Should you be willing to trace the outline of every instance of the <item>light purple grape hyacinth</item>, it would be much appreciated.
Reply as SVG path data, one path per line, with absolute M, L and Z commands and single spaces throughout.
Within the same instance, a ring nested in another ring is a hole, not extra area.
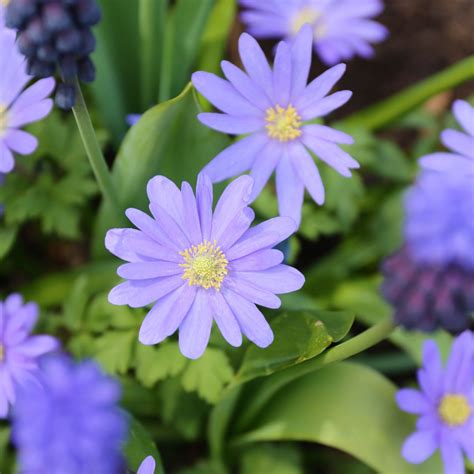
M 405 201 L 406 214 L 405 227 L 405 237 L 414 258 L 419 262 L 448 265 L 454 263 L 474 271 L 474 176 L 465 175 L 461 173 L 446 173 L 424 170 L 420 175 L 412 188 L 408 191 Z
M 441 135 L 441 139 L 443 143 L 452 152 L 439 152 L 428 155 L 422 158 L 420 162 L 424 168 L 443 172 L 450 172 L 470 176 L 472 181 L 474 178 L 474 108 L 466 101 L 458 100 L 453 103 L 453 113 L 456 119 L 465 132 L 451 129 L 444 130 Z
M 14 152 L 23 155 L 31 154 L 36 148 L 38 143 L 36 138 L 30 134 L 19 129 L 25 125 L 35 122 L 43 118 L 52 110 L 53 102 L 48 97 L 54 88 L 55 82 L 53 78 L 41 79 L 24 90 L 31 78 L 26 72 L 26 62 L 24 56 L 18 52 L 15 40 L 15 33 L 0 24 L 0 156 L 0 173 L 10 173 L 14 167 Z
M 365 58 L 370 58 L 375 54 L 372 44 L 382 42 L 388 35 L 388 31 L 384 26 L 372 19 L 383 11 L 384 6 L 382 1 L 377 0 L 240 0 L 240 4 L 248 9 L 242 13 L 241 18 L 246 25 L 250 34 L 257 38 L 293 38 L 300 30 L 303 25 L 307 24 L 311 26 L 314 49 L 324 63 L 333 65 L 358 55 Z
M 53 337 L 46 335 L 30 335 L 38 317 L 38 306 L 34 303 L 24 303 L 22 297 L 18 294 L 12 294 L 0 303 L 0 418 L 4 418 L 8 415 L 9 405 L 14 405 L 16 400 L 16 393 L 19 387 L 35 377 L 38 367 L 38 360 L 42 355 L 55 350 L 59 347 L 58 341 Z
M 216 183 L 249 170 L 255 182 L 251 197 L 252 201 L 258 196 L 275 169 L 280 215 L 291 217 L 299 226 L 305 186 L 313 199 L 319 204 L 323 204 L 325 195 L 323 183 L 311 152 L 346 178 L 351 176 L 351 169 L 358 168 L 359 164 L 347 153 L 340 148 L 337 144 L 353 144 L 353 139 L 349 135 L 326 126 L 306 122 L 322 117 L 346 103 L 353 94 L 349 91 L 341 91 L 327 95 L 345 71 L 345 65 L 341 64 L 327 71 L 307 85 L 311 61 L 312 29 L 306 24 L 292 43 L 282 42 L 278 45 L 273 71 L 269 65 L 262 50 L 254 38 L 244 33 L 239 39 L 239 52 L 247 74 L 229 62 L 223 61 L 221 65 L 227 81 L 207 72 L 193 73 L 192 81 L 197 90 L 224 113 L 202 113 L 198 117 L 203 124 L 222 132 L 236 135 L 249 134 L 219 154 L 202 170 Z
M 137 474 L 154 474 L 156 465 L 156 463 L 153 457 L 152 456 L 148 456 L 141 464 L 137 472 Z
M 443 368 L 439 349 L 433 340 L 426 341 L 423 350 L 423 368 L 418 371 L 418 380 L 422 391 L 411 389 L 402 389 L 397 394 L 397 402 L 401 409 L 407 412 L 419 415 L 416 432 L 408 437 L 402 448 L 402 456 L 411 463 L 418 464 L 429 458 L 439 448 L 447 474 L 464 474 L 463 451 L 471 462 L 474 462 L 474 334 L 467 330 L 454 340 L 447 366 Z
M 256 305 L 277 309 L 281 303 L 276 294 L 288 293 L 300 289 L 305 281 L 303 275 L 291 267 L 282 264 L 283 253 L 272 248 L 289 237 L 297 229 L 294 221 L 286 217 L 277 217 L 250 228 L 255 214 L 248 206 L 254 180 L 248 176 L 242 176 L 231 183 L 222 194 L 213 213 L 213 187 L 207 176 L 201 174 L 198 178 L 196 197 L 189 183 L 184 182 L 180 190 L 172 181 L 160 175 L 149 181 L 147 189 L 152 217 L 136 209 L 128 209 L 125 214 L 138 229 L 113 229 L 107 233 L 105 245 L 110 252 L 128 262 L 118 268 L 118 275 L 127 280 L 114 288 L 108 296 L 112 304 L 139 307 L 154 304 L 142 324 L 139 335 L 140 342 L 147 345 L 158 344 L 179 329 L 179 343 L 181 351 L 185 356 L 194 359 L 200 357 L 206 349 L 214 319 L 225 340 L 235 347 L 242 344 L 242 333 L 259 347 L 266 347 L 273 342 L 273 331 Z

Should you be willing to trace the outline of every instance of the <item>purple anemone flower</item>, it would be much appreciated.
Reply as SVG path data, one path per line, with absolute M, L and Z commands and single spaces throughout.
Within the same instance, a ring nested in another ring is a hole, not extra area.
M 463 453 L 474 463 L 474 334 L 467 330 L 454 341 L 446 367 L 443 368 L 438 347 L 433 340 L 425 341 L 423 353 L 423 368 L 418 371 L 418 380 L 422 391 L 404 388 L 397 393 L 397 402 L 401 409 L 420 416 L 415 433 L 407 438 L 402 449 L 402 455 L 410 463 L 419 464 L 429 458 L 436 450 L 440 449 L 446 473 L 453 474 L 465 474 Z
M 376 0 L 240 0 L 240 4 L 249 9 L 241 14 L 241 18 L 248 28 L 249 33 L 258 38 L 291 38 L 297 35 L 303 25 L 307 24 L 311 25 L 312 37 L 315 50 L 323 62 L 329 65 L 333 65 L 341 61 L 347 60 L 357 55 L 368 59 L 374 55 L 374 50 L 371 44 L 383 41 L 388 35 L 387 28 L 372 19 L 383 11 L 384 6 L 382 1 Z
M 9 404 L 14 406 L 16 399 L 16 393 L 19 387 L 35 377 L 38 367 L 38 359 L 43 355 L 58 348 L 59 344 L 55 338 L 47 335 L 30 335 L 38 317 L 38 306 L 34 303 L 24 304 L 22 298 L 19 294 L 11 294 L 4 302 L 0 302 L 0 418 L 5 418 L 8 414 Z
M 19 454 L 20 471 L 24 473 L 75 474 L 100 474 L 122 472 L 123 462 L 121 447 L 126 438 L 127 428 L 126 414 L 118 406 L 120 395 L 120 384 L 103 374 L 95 362 L 88 361 L 77 364 L 65 356 L 43 358 L 38 383 L 29 385 L 20 391 L 13 419 L 13 439 Z
M 453 103 L 453 112 L 456 119 L 466 133 L 451 129 L 444 130 L 441 135 L 441 139 L 443 143 L 452 152 L 439 152 L 428 155 L 421 159 L 421 165 L 425 168 L 437 171 L 450 172 L 459 173 L 474 177 L 474 107 L 465 101 L 458 100 Z
M 185 356 L 194 359 L 201 356 L 208 345 L 213 319 L 226 340 L 235 347 L 242 344 L 242 333 L 259 347 L 266 347 L 273 342 L 273 332 L 256 304 L 270 308 L 278 308 L 282 301 L 275 295 L 299 290 L 305 281 L 303 275 L 291 267 L 282 264 L 284 253 L 272 248 L 287 238 L 297 229 L 293 220 L 287 217 L 273 218 L 250 229 L 255 214 L 248 206 L 254 181 L 248 176 L 242 176 L 231 183 L 222 194 L 213 213 L 213 189 L 209 178 L 201 174 L 198 178 L 196 197 L 188 183 L 184 182 L 180 191 L 174 183 L 161 175 L 151 179 L 147 189 L 152 217 L 136 209 L 128 209 L 125 214 L 138 229 L 113 229 L 107 233 L 105 245 L 110 252 L 128 262 L 118 268 L 118 275 L 127 280 L 114 288 L 108 296 L 111 304 L 141 307 L 155 303 L 141 325 L 139 341 L 147 345 L 158 344 L 179 329 L 179 343 L 181 351 Z
M 406 214 L 405 229 L 405 237 L 414 258 L 420 262 L 436 264 L 443 264 L 456 263 L 474 272 L 474 176 L 465 175 L 461 173 L 442 173 L 430 171 L 423 171 L 414 186 L 408 192 L 405 201 Z
M 137 474 L 154 474 L 156 465 L 156 463 L 153 457 L 152 456 L 148 456 L 141 464 L 138 470 Z
M 0 26 L 0 89 L 0 173 L 10 173 L 14 167 L 14 159 L 13 152 L 23 155 L 31 154 L 37 148 L 37 139 L 30 134 L 19 129 L 25 125 L 39 120 L 45 117 L 51 110 L 53 103 L 48 97 L 55 85 L 54 79 L 50 78 L 39 80 L 29 87 L 24 89 L 31 78 L 26 72 L 26 65 L 24 57 L 17 50 L 14 32 Z
M 259 44 L 248 34 L 242 34 L 239 41 L 240 56 L 248 74 L 226 61 L 221 62 L 227 81 L 207 72 L 193 73 L 192 81 L 197 90 L 224 113 L 201 113 L 198 117 L 203 124 L 222 132 L 236 135 L 249 134 L 219 154 L 203 170 L 213 182 L 221 181 L 249 170 L 255 182 L 251 197 L 251 201 L 257 197 L 275 169 L 280 215 L 292 217 L 299 227 L 305 186 L 313 199 L 319 204 L 323 204 L 325 197 L 324 187 L 312 153 L 345 177 L 351 177 L 351 169 L 360 167 L 357 162 L 336 144 L 353 144 L 353 139 L 348 135 L 323 125 L 307 123 L 317 118 L 322 117 L 346 103 L 353 94 L 349 91 L 341 91 L 327 95 L 345 71 L 345 65 L 341 64 L 327 71 L 307 85 L 311 61 L 312 32 L 310 26 L 304 26 L 292 43 L 282 42 L 278 45 L 273 71 L 270 67 Z

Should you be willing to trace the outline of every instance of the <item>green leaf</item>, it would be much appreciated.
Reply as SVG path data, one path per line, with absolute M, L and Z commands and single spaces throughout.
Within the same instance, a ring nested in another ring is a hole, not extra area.
M 130 331 L 111 331 L 96 340 L 95 347 L 96 345 L 95 357 L 105 370 L 112 374 L 125 374 L 131 366 L 132 354 L 137 336 L 136 330 Z
M 155 474 L 164 474 L 164 470 L 159 452 L 156 447 L 150 435 L 144 427 L 134 418 L 130 416 L 129 439 L 124 449 L 124 453 L 126 457 L 129 468 L 136 472 L 142 461 L 148 456 L 152 456 L 156 462 L 156 467 Z
M 304 474 L 302 459 L 301 454 L 297 447 L 280 443 L 279 445 L 265 444 L 256 445 L 245 451 L 241 457 L 241 467 L 240 474 L 270 473 L 275 474 Z
M 135 357 L 136 378 L 146 387 L 152 387 L 157 382 L 166 378 L 175 376 L 182 372 L 187 363 L 187 359 L 182 355 L 176 342 L 164 342 L 157 346 L 146 346 L 142 344 L 138 344 Z
M 271 324 L 275 338 L 273 343 L 265 350 L 252 345 L 247 350 L 240 368 L 235 378 L 237 383 L 242 383 L 261 376 L 269 375 L 275 372 L 311 359 L 320 354 L 334 342 L 338 342 L 346 336 L 354 320 L 353 314 L 346 312 L 312 311 L 286 312 L 277 317 Z
M 442 467 L 438 455 L 420 465 L 415 466 L 408 463 L 401 457 L 400 452 L 403 441 L 415 428 L 415 418 L 400 411 L 395 402 L 396 387 L 388 380 L 371 369 L 351 363 L 340 363 L 302 377 L 280 391 L 266 405 L 258 418 L 254 419 L 251 430 L 236 439 L 234 444 L 238 445 L 262 441 L 292 440 L 303 441 L 312 441 L 336 448 L 350 454 L 364 462 L 380 473 L 416 474 L 442 472 Z
M 197 360 L 190 361 L 182 376 L 182 384 L 184 389 L 189 392 L 196 391 L 201 398 L 212 404 L 217 402 L 225 386 L 232 378 L 233 374 L 233 370 L 225 353 L 215 348 L 208 348 L 204 354 Z
M 63 313 L 64 325 L 71 330 L 76 330 L 81 326 L 81 322 L 83 318 L 86 306 L 90 296 L 88 292 L 88 280 L 85 275 L 81 275 L 75 282 L 69 295 L 65 300 L 63 307 Z
M 180 184 L 183 179 L 194 184 L 198 173 L 207 162 L 228 145 L 230 139 L 223 134 L 215 132 L 200 124 L 196 117 L 198 111 L 191 86 L 188 86 L 180 96 L 150 109 L 135 126 L 131 128 L 123 143 L 113 169 L 113 177 L 116 187 L 120 192 L 123 207 L 147 208 L 146 183 L 154 176 L 158 174 L 164 175 Z M 95 245 L 96 253 L 104 253 L 104 237 L 106 230 L 117 224 L 106 208 L 101 208 L 97 222 L 98 228 Z
M 15 225 L 10 227 L 0 227 L 0 259 L 4 258 L 9 252 L 13 245 L 14 244 L 18 229 Z

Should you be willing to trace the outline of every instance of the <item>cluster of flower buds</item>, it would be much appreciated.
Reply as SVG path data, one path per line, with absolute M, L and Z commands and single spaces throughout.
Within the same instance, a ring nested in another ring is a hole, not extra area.
M 407 329 L 417 329 L 428 332 L 441 328 L 457 333 L 469 328 L 474 310 L 474 272 L 456 264 L 432 264 L 420 263 L 414 260 L 408 248 L 404 247 L 385 261 L 382 270 L 385 277 L 382 287 L 382 292 L 385 298 L 396 307 L 394 318 L 396 323 L 401 325 Z
M 101 17 L 101 11 L 95 0 L 10 0 L 7 7 L 5 20 L 7 26 L 18 31 L 17 45 L 20 51 L 27 59 L 27 71 L 30 75 L 42 78 L 54 75 L 58 65 L 63 82 L 58 86 L 56 94 L 56 104 L 63 109 L 69 109 L 75 104 L 75 91 L 73 83 L 76 76 L 83 82 L 92 82 L 95 77 L 95 68 L 89 56 L 95 49 L 95 38 L 91 30 L 92 26 L 98 23 Z

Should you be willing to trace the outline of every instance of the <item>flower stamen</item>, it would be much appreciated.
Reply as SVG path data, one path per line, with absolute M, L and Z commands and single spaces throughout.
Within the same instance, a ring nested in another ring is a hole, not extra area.
M 266 121 L 268 124 L 266 127 L 269 136 L 282 142 L 286 142 L 300 137 L 302 133 L 300 129 L 302 124 L 301 118 L 295 108 L 291 104 L 285 109 L 278 105 L 277 105 L 266 110 Z
M 0 104 L 0 136 L 3 136 L 6 131 L 8 124 L 8 117 L 7 113 L 8 109 L 4 105 Z
M 464 425 L 471 415 L 472 414 L 472 410 L 465 396 L 454 394 L 447 394 L 442 399 L 438 407 L 438 412 L 442 420 L 448 425 L 452 427 Z
M 225 255 L 215 241 L 212 243 L 206 240 L 198 245 L 194 245 L 180 253 L 184 260 L 180 265 L 184 270 L 182 278 L 189 281 L 189 287 L 194 285 L 203 287 L 205 289 L 213 288 L 219 290 L 224 279 L 228 272 L 227 269 L 228 262 Z
M 5 357 L 5 350 L 3 345 L 1 343 L 0 345 L 0 363 L 3 362 L 3 361 Z
M 323 12 L 311 7 L 305 7 L 298 12 L 294 17 L 291 23 L 291 31 L 294 36 L 296 36 L 300 30 L 305 24 L 309 24 L 313 29 L 313 33 L 315 38 L 321 38 L 326 34 L 327 28 L 323 20 Z

